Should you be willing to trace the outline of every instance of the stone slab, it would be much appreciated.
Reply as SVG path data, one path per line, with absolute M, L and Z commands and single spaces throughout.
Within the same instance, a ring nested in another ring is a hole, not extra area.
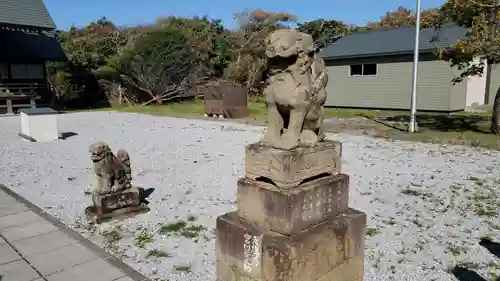
M 28 210 L 24 205 L 18 202 L 11 202 L 1 203 L 0 201 L 0 217 L 1 217 L 18 213 Z
M 7 228 L 20 226 L 37 221 L 39 221 L 44 220 L 39 216 L 31 211 L 23 211 L 25 212 L 21 212 L 5 216 L 0 217 L 0 230 L 7 229 Z
M 14 198 L 10 196 L 2 190 L 0 190 L 0 205 L 4 206 L 5 205 L 9 203 L 21 203 Z
M 7 229 L 14 228 L 25 225 L 28 226 L 33 222 L 46 221 L 52 224 L 60 231 L 68 237 L 63 240 L 73 239 L 78 243 L 85 247 L 101 259 L 107 262 L 106 267 L 110 267 L 111 272 L 117 270 L 125 274 L 113 279 L 113 281 L 149 281 L 148 278 L 125 263 L 121 260 L 113 256 L 66 225 L 56 218 L 50 215 L 21 196 L 0 183 L 0 207 L 5 203 L 11 204 L 14 203 L 22 203 L 29 211 L 23 212 L 28 214 L 9 216 L 8 220 L 2 220 L 3 227 L 7 226 Z M 8 274 L 0 281 L 20 281 L 22 278 L 4 278 L 12 275 Z M 101 280 L 99 275 L 96 273 L 91 276 L 92 278 L 87 280 L 99 281 Z M 39 281 L 47 281 L 47 279 L 43 279 L 39 276 L 34 279 L 30 279 L 30 281 L 34 280 Z M 4 245 L 9 244 L 0 236 L 0 245 Z M 47 253 L 51 253 L 51 250 L 38 254 L 42 257 Z M 30 259 L 35 256 L 31 254 L 23 258 Z M 57 259 L 52 259 L 52 262 L 61 262 Z M 2 267 L 0 271 L 0 276 L 3 274 L 1 270 L 6 270 Z M 17 244 L 27 239 L 24 239 L 16 242 Z M 52 248 L 55 250 L 66 246 Z M 12 261 L 9 265 L 16 265 Z M 45 243 L 43 240 L 39 243 Z M 49 258 L 45 259 L 49 262 Z M 105 274 L 103 278 L 107 278 Z M 87 275 L 81 275 L 84 277 Z M 75 281 L 70 279 L 70 281 Z
M 45 220 L 39 220 L 20 226 L 13 227 L 2 230 L 0 232 L 5 238 L 12 242 L 44 234 L 59 230 L 54 225 Z
M 101 259 L 96 259 L 73 267 L 63 271 L 46 277 L 47 281 L 87 281 L 91 280 L 96 281 L 114 281 L 117 279 L 126 276 L 123 272 L 112 266 L 105 260 Z
M 341 143 L 337 141 L 326 140 L 319 143 L 313 148 L 305 148 L 301 147 L 291 150 L 282 150 L 260 145 L 256 143 L 246 146 L 245 163 L 245 177 L 252 179 L 258 179 L 263 178 L 271 181 L 277 186 L 281 188 L 288 189 L 296 187 L 302 182 L 311 178 L 324 174 L 330 174 L 334 175 L 341 172 L 341 159 L 342 147 Z
M 250 223 L 240 218 L 236 212 L 228 213 L 217 218 L 216 237 L 216 258 L 219 263 L 227 266 L 217 269 L 217 281 L 226 281 L 225 276 L 243 276 L 256 280 L 276 281 L 281 280 L 294 281 L 317 280 L 351 258 L 364 256 L 364 244 L 366 224 L 366 214 L 350 209 L 336 217 L 318 224 L 299 233 L 289 236 L 281 235 L 275 232 L 261 231 Z M 232 270 L 228 274 L 225 270 Z
M 14 247 L 25 257 L 27 257 L 52 250 L 58 248 L 77 243 L 77 241 L 71 238 L 67 235 L 61 231 L 52 232 L 12 242 L 13 247 Z
M 101 194 L 93 193 L 92 196 L 93 205 L 98 215 L 111 212 L 115 210 L 127 207 L 136 206 L 140 204 L 140 195 L 138 187 L 132 187 L 125 190 L 113 193 L 105 194 Z
M 62 271 L 71 267 L 99 258 L 98 256 L 84 246 L 80 244 L 71 245 L 59 248 L 33 256 L 27 257 L 28 262 L 34 266 L 39 272 L 45 276 L 50 275 L 57 272 Z
M 32 281 L 41 277 L 26 261 L 22 260 L 18 260 L 7 264 L 0 265 L 0 276 L 2 276 L 1 281 Z
M 238 181 L 237 201 L 238 215 L 244 219 L 251 222 L 264 230 L 271 230 L 282 234 L 289 235 L 299 232 L 315 224 L 327 219 L 338 215 L 348 210 L 349 192 L 349 176 L 344 174 L 327 176 L 314 180 L 308 182 L 293 189 L 281 189 L 269 183 L 243 178 Z
M 0 245 L 0 264 L 3 264 L 18 260 L 22 258 L 11 246 L 7 244 L 2 244 L 4 245 Z

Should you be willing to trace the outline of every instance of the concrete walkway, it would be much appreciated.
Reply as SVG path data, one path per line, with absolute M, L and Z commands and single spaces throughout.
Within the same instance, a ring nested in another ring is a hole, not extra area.
M 0 281 L 139 281 L 144 281 L 148 279 L 118 259 L 112 256 L 85 238 L 42 210 L 11 191 L 4 186 L 0 185 Z

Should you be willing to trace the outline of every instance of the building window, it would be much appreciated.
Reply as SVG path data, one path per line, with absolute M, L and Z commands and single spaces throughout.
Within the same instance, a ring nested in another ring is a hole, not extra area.
M 5 62 L 0 61 L 0 79 L 3 79 L 8 78 L 8 74 L 7 63 Z
M 44 68 L 42 64 L 11 64 L 11 74 L 12 78 L 23 79 L 43 79 L 44 77 Z
M 377 64 L 358 64 L 354 65 L 350 65 L 350 76 L 370 76 L 377 75 Z

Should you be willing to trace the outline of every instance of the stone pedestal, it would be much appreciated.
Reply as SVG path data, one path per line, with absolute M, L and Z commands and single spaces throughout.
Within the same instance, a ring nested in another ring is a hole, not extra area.
M 245 177 L 238 180 L 237 201 L 238 210 L 217 217 L 216 235 L 217 281 L 362 281 L 364 274 L 364 241 L 366 225 L 366 214 L 349 208 L 349 176 L 341 173 L 340 167 L 341 153 L 341 143 L 333 141 L 325 141 L 312 148 L 303 148 L 287 151 L 264 147 L 257 144 L 251 144 L 246 148 Z
M 138 187 L 132 187 L 118 192 L 103 194 L 98 194 L 94 192 L 92 195 L 93 206 L 86 207 L 85 213 L 88 220 L 94 223 L 100 223 L 107 220 L 127 217 L 149 211 L 147 205 L 141 202 L 140 193 Z
M 278 188 L 289 189 L 296 187 L 304 181 L 318 176 L 330 174 L 336 174 L 340 173 L 341 167 L 341 151 L 342 147 L 340 142 L 326 140 L 319 143 L 313 148 L 299 148 L 291 150 L 282 150 L 269 147 L 263 146 L 258 143 L 251 144 L 246 147 L 245 164 L 245 178 L 267 180 L 275 184 Z

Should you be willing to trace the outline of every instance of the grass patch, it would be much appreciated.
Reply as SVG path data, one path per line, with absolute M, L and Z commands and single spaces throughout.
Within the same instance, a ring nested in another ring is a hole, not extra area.
M 379 232 L 380 231 L 376 228 L 367 228 L 366 231 L 366 235 L 370 237 L 377 235 Z
M 152 249 L 147 252 L 146 257 L 147 258 L 157 257 L 158 258 L 169 257 L 173 256 L 171 254 L 163 250 L 159 249 Z
M 447 114 L 443 113 L 432 113 L 418 112 L 417 117 L 419 133 L 406 133 L 409 116 L 409 111 L 370 110 L 360 109 L 341 109 L 325 108 L 325 117 L 336 117 L 343 119 L 354 117 L 360 118 L 340 122 L 326 127 L 326 132 L 337 132 L 353 130 L 367 132 L 374 136 L 378 137 L 401 140 L 466 145 L 476 147 L 483 147 L 493 149 L 499 149 L 500 138 L 489 131 L 491 111 L 483 113 L 475 113 L 463 112 Z M 192 118 L 202 118 L 204 114 L 204 101 L 197 100 L 156 105 L 123 107 L 115 107 L 101 108 L 93 111 L 109 111 L 130 112 L 153 115 Z M 260 123 L 264 123 L 267 117 L 267 111 L 265 103 L 257 99 L 250 99 L 248 103 L 249 114 L 244 120 L 256 120 Z M 77 110 L 80 112 L 89 110 Z
M 105 243 L 113 243 L 117 242 L 123 238 L 123 237 L 119 231 L 115 229 L 111 229 L 113 230 L 108 230 L 103 232 L 102 236 L 104 237 Z
M 204 105 L 203 101 L 198 100 L 196 101 L 191 101 L 170 103 L 161 105 L 157 104 L 142 106 L 138 105 L 132 106 L 121 106 L 109 107 L 87 110 L 68 110 L 67 112 L 107 111 L 129 112 L 161 116 L 186 117 L 201 118 L 204 114 Z M 345 118 L 365 116 L 372 117 L 390 116 L 394 114 L 401 114 L 404 112 L 392 111 L 366 110 L 360 109 L 341 109 L 325 108 L 325 117 L 334 117 Z M 264 120 L 267 118 L 267 110 L 265 102 L 257 99 L 250 99 L 248 102 L 248 111 L 249 115 L 245 119 Z
M 462 246 L 453 245 L 449 244 L 447 248 L 447 252 L 451 253 L 454 256 L 458 256 L 462 254 L 462 253 L 466 254 L 467 252 L 467 248 Z
M 396 220 L 395 222 L 394 218 L 390 217 L 391 218 L 384 219 L 383 218 L 382 223 L 389 225 L 396 225 Z
M 177 271 L 186 272 L 191 272 L 191 267 L 193 266 L 189 265 L 174 265 L 174 269 Z
M 207 229 L 205 226 L 192 224 L 192 222 L 197 219 L 193 215 L 188 218 L 189 223 L 183 220 L 178 220 L 178 221 L 162 225 L 157 232 L 162 235 L 176 235 L 181 236 L 187 238 L 195 238 L 199 236 L 203 232 Z
M 154 238 L 152 233 L 150 233 L 148 229 L 142 229 L 140 233 L 135 236 L 134 241 L 134 245 L 139 246 L 137 247 L 143 248 L 148 244 L 154 242 Z
M 176 232 L 178 232 L 187 226 L 187 222 L 183 221 L 184 220 L 179 220 L 179 221 L 171 223 L 166 224 L 160 227 L 160 228 L 158 231 L 158 233 L 164 235 Z
M 493 149 L 499 149 L 500 138 L 490 132 L 490 124 L 491 112 L 481 113 L 474 113 L 461 112 L 452 114 L 436 113 L 420 113 L 416 116 L 419 128 L 419 132 L 415 133 L 407 133 L 408 113 L 400 114 L 378 119 L 379 124 L 373 127 L 376 136 L 386 138 L 413 141 L 465 145 L 475 147 L 483 147 Z
M 425 191 L 409 187 L 408 187 L 401 190 L 401 193 L 405 195 L 412 196 L 420 197 L 422 200 L 427 201 L 433 198 L 433 194 L 429 192 L 425 192 Z
M 103 243 L 103 247 L 106 251 L 111 252 L 115 254 L 120 254 L 119 242 L 123 237 L 122 233 L 120 232 L 121 228 L 122 227 L 118 225 L 111 229 L 103 231 L 102 236 L 104 239 Z

